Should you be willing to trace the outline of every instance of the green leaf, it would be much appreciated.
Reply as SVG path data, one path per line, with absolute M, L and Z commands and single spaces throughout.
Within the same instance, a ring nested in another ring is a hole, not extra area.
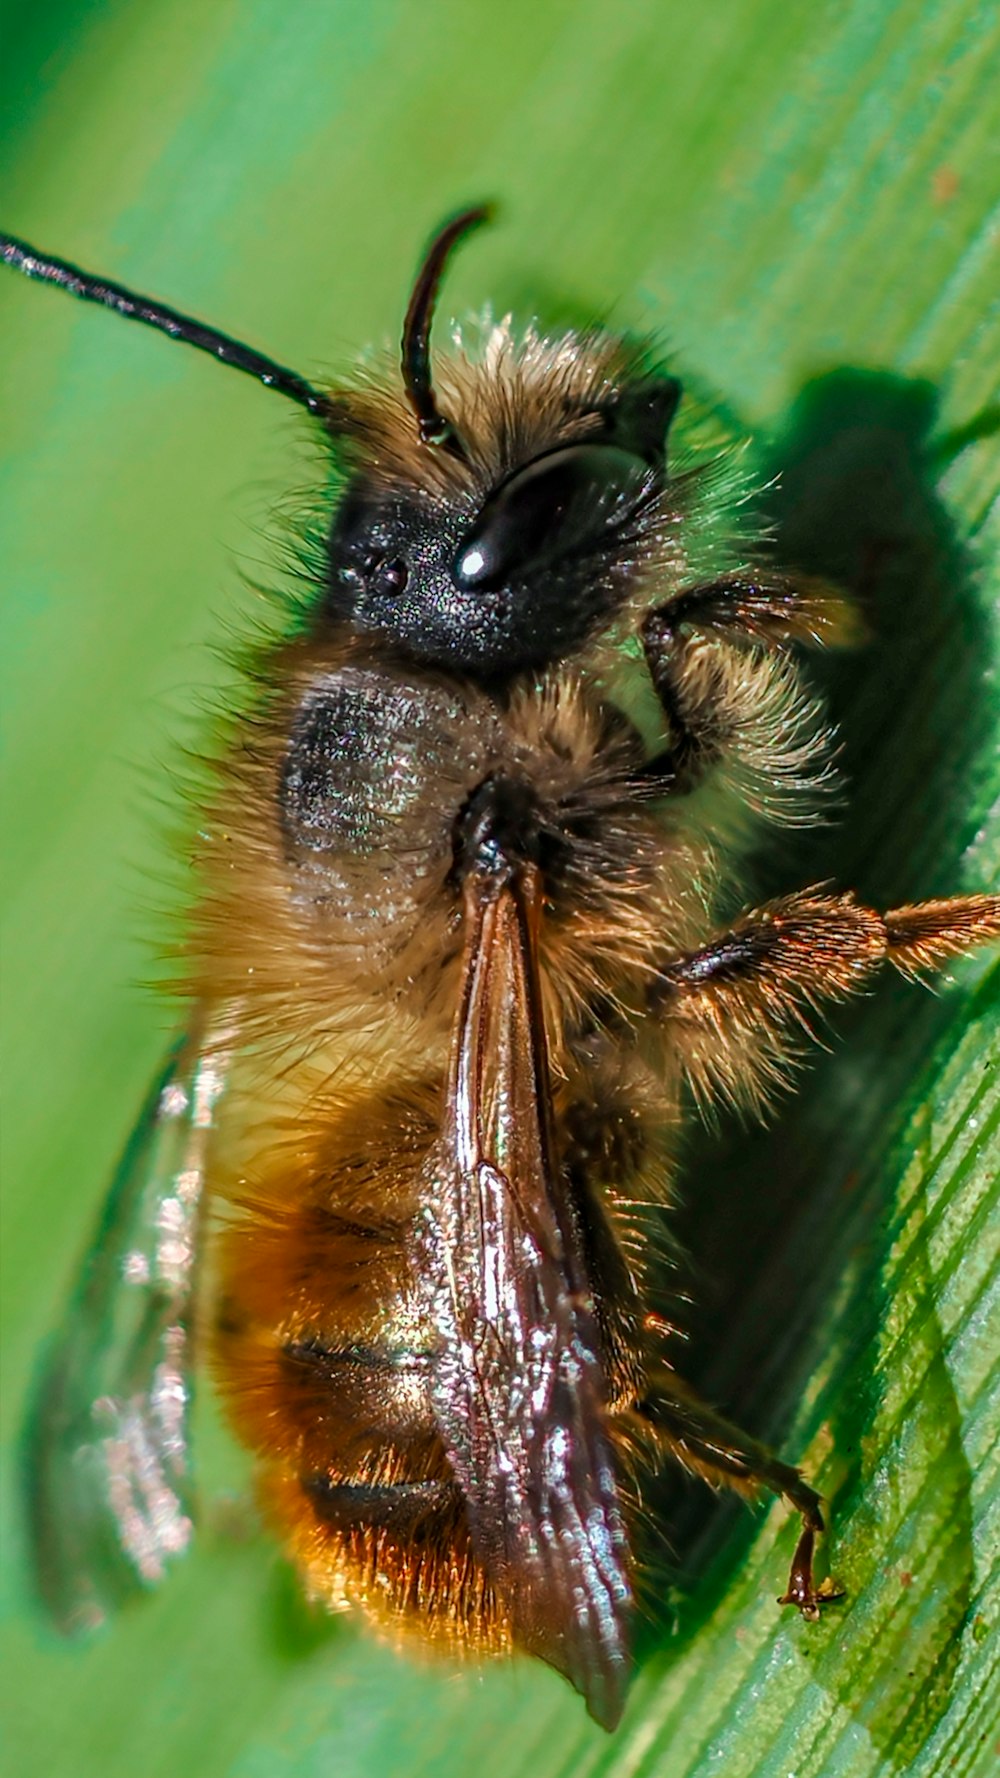
M 379 1648 L 352 1624 L 315 1622 L 264 1537 L 209 1501 L 198 1552 L 167 1587 L 87 1647 L 58 1644 L 31 1607 L 15 1481 L 24 1396 L 173 1015 L 139 987 L 177 897 L 175 852 L 156 830 L 175 803 L 179 745 L 199 732 L 198 709 L 233 681 L 215 654 L 264 609 L 246 582 L 273 574 L 267 515 L 316 476 L 297 417 L 195 355 L 12 277 L 0 281 L 6 859 L 4 965 L 4 1662 L 10 1771 L 56 1778 L 295 1778 L 427 1772 L 861 1778 L 890 1771 L 969 1778 L 990 1769 L 998 1690 L 997 1378 L 998 981 L 982 963 L 958 968 L 936 997 L 899 983 L 838 1022 L 834 1044 L 769 1131 L 697 1138 L 688 1156 L 678 1227 L 698 1262 L 690 1373 L 737 1417 L 800 1462 L 831 1502 L 830 1565 L 849 1593 L 816 1627 L 793 1622 L 776 1607 L 795 1530 L 782 1506 L 755 1514 L 678 1487 L 663 1504 L 675 1557 L 650 1582 L 659 1602 L 622 1728 L 606 1738 L 557 1676 L 535 1663 L 456 1672 Z M 1000 875 L 998 545 L 996 9 L 970 0 L 850 0 L 807 7 L 767 0 L 564 0 L 407 4 L 64 0 L 32 8 L 4 7 L 3 227 L 223 325 L 309 375 L 345 364 L 366 341 L 394 337 L 416 255 L 432 224 L 462 201 L 497 196 L 503 221 L 459 259 L 446 301 L 557 318 L 602 315 L 667 338 L 685 375 L 756 433 L 781 553 L 862 590 L 873 641 L 821 675 L 844 736 L 849 792 L 838 824 L 760 861 L 754 893 L 829 875 L 880 902 L 989 886 Z

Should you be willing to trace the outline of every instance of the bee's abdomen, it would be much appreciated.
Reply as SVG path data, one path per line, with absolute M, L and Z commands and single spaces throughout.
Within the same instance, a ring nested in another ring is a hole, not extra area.
M 471 1548 L 466 1510 L 437 1430 L 431 1398 L 434 1339 L 422 1322 L 411 1268 L 415 1175 L 441 1088 L 435 1083 L 394 1098 L 375 1094 L 332 1125 L 307 1171 L 296 1175 L 280 1150 L 262 1202 L 223 1230 L 219 1239 L 220 1293 L 214 1340 L 216 1369 L 236 1432 L 259 1461 L 263 1499 L 312 1595 L 330 1608 L 355 1603 L 396 1634 L 411 1627 L 450 1646 L 503 1647 L 509 1642 L 505 1617 Z
M 277 1355 L 281 1388 L 292 1414 L 318 1412 L 338 1449 L 331 1451 L 330 1469 L 343 1467 L 348 1448 L 371 1442 L 376 1454 L 388 1446 L 400 1454 L 433 1438 L 434 1425 L 430 1399 L 431 1353 L 386 1344 L 373 1346 L 356 1344 L 332 1350 L 316 1338 L 287 1340 Z M 378 1469 L 366 1450 L 358 1455 L 363 1469 Z
M 389 1483 L 334 1483 L 322 1472 L 315 1476 L 302 1478 L 305 1493 L 312 1499 L 322 1522 L 332 1529 L 346 1533 L 363 1528 L 386 1530 L 407 1537 L 442 1516 L 452 1516 L 462 1504 L 460 1492 L 454 1484 L 440 1479 L 427 1479 Z
M 506 1646 L 509 1636 L 492 1588 L 472 1552 L 466 1510 L 435 1426 L 429 1392 L 430 1352 L 390 1343 L 398 1331 L 399 1304 L 387 1307 L 383 1343 L 373 1343 L 370 1325 L 352 1342 L 341 1325 L 335 1337 L 281 1337 L 279 1329 L 229 1334 L 245 1348 L 226 1365 L 226 1377 L 247 1379 L 247 1339 L 258 1343 L 257 1388 L 233 1403 L 242 1433 L 262 1460 L 263 1497 L 311 1594 L 330 1609 L 354 1603 L 396 1634 L 410 1628 L 451 1645 L 470 1643 L 481 1649 Z

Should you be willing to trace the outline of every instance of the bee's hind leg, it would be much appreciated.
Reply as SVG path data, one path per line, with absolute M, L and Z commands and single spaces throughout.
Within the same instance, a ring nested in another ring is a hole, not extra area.
M 812 1567 L 816 1532 L 824 1529 L 822 1516 L 817 1507 L 815 1516 L 819 1523 L 813 1523 L 805 1518 L 790 1567 L 787 1591 L 777 1599 L 780 1605 L 795 1605 L 807 1620 L 816 1621 L 820 1618 L 820 1606 L 844 1598 L 844 1590 L 828 1579 L 820 1582 L 818 1587 L 814 1585 Z
M 818 1620 L 821 1606 L 844 1596 L 841 1590 L 827 1580 L 816 1585 L 813 1574 L 814 1538 L 825 1529 L 819 1494 L 806 1483 L 798 1470 L 775 1457 L 768 1449 L 719 1414 L 670 1371 L 656 1373 L 647 1392 L 632 1411 L 664 1451 L 715 1488 L 728 1487 L 751 1497 L 764 1488 L 788 1501 L 801 1515 L 802 1527 L 790 1567 L 787 1588 L 778 1603 L 795 1605 L 807 1620 Z

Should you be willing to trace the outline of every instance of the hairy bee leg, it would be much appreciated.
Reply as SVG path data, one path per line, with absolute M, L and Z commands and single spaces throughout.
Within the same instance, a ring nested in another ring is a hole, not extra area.
M 941 966 L 946 961 L 980 945 L 1000 941 L 1000 895 L 974 895 L 907 905 L 888 911 L 884 916 L 888 960 L 905 975 L 914 976 Z
M 856 902 L 850 893 L 832 897 L 807 890 L 775 901 L 745 915 L 735 925 L 703 947 L 670 960 L 660 969 L 650 992 L 651 1003 L 669 1005 L 672 997 L 705 995 L 718 998 L 717 1012 L 730 1000 L 734 1011 L 740 1010 L 747 991 L 758 990 L 762 1011 L 794 1016 L 798 1006 L 845 997 L 864 988 L 867 975 L 887 960 L 908 975 L 930 970 L 982 944 L 1000 940 L 1000 895 L 976 895 L 912 904 L 881 913 Z
M 680 1463 L 716 1488 L 725 1487 L 752 1494 L 761 1487 L 786 1500 L 801 1515 L 802 1527 L 792 1560 L 786 1591 L 778 1603 L 795 1605 L 809 1621 L 817 1620 L 822 1605 L 843 1596 L 839 1590 L 828 1583 L 814 1584 L 813 1561 L 816 1535 L 826 1530 L 819 1496 L 794 1467 L 785 1463 L 705 1403 L 690 1388 L 671 1375 L 662 1380 L 662 1386 L 645 1398 L 636 1410 L 648 1422 Z
M 687 1079 L 703 1104 L 717 1097 L 758 1107 L 802 1051 L 802 1039 L 813 1036 L 809 1019 L 824 1007 L 864 991 L 887 961 L 909 976 L 917 975 L 983 944 L 1000 941 L 1000 896 L 974 896 L 921 903 L 882 913 L 858 904 L 850 895 L 830 896 L 807 890 L 758 908 L 700 949 L 664 962 L 649 988 L 648 1008 L 669 1020 Z
M 860 625 L 850 603 L 819 581 L 776 576 L 729 576 L 683 592 L 674 601 L 651 612 L 644 621 L 641 634 L 648 668 L 671 732 L 671 744 L 646 764 L 643 776 L 661 780 L 678 794 L 691 790 L 729 744 L 737 742 L 740 729 L 755 716 L 759 699 L 747 696 L 746 667 L 736 674 L 726 651 L 708 647 L 709 636 L 734 644 L 755 643 L 767 651 L 795 641 L 819 644 L 849 644 L 860 638 Z M 761 683 L 768 677 L 762 662 Z

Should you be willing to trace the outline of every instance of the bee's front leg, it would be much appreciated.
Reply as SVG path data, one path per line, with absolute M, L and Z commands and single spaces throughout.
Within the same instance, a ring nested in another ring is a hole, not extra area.
M 754 578 L 732 574 L 686 591 L 650 613 L 642 625 L 642 649 L 667 725 L 667 742 L 641 773 L 671 795 L 687 795 L 721 761 L 773 777 L 777 785 L 789 771 L 796 780 L 811 776 L 809 763 L 826 752 L 827 740 L 818 712 L 801 690 L 787 644 L 848 644 L 858 637 L 858 623 L 848 602 L 819 581 L 795 580 L 776 574 Z

